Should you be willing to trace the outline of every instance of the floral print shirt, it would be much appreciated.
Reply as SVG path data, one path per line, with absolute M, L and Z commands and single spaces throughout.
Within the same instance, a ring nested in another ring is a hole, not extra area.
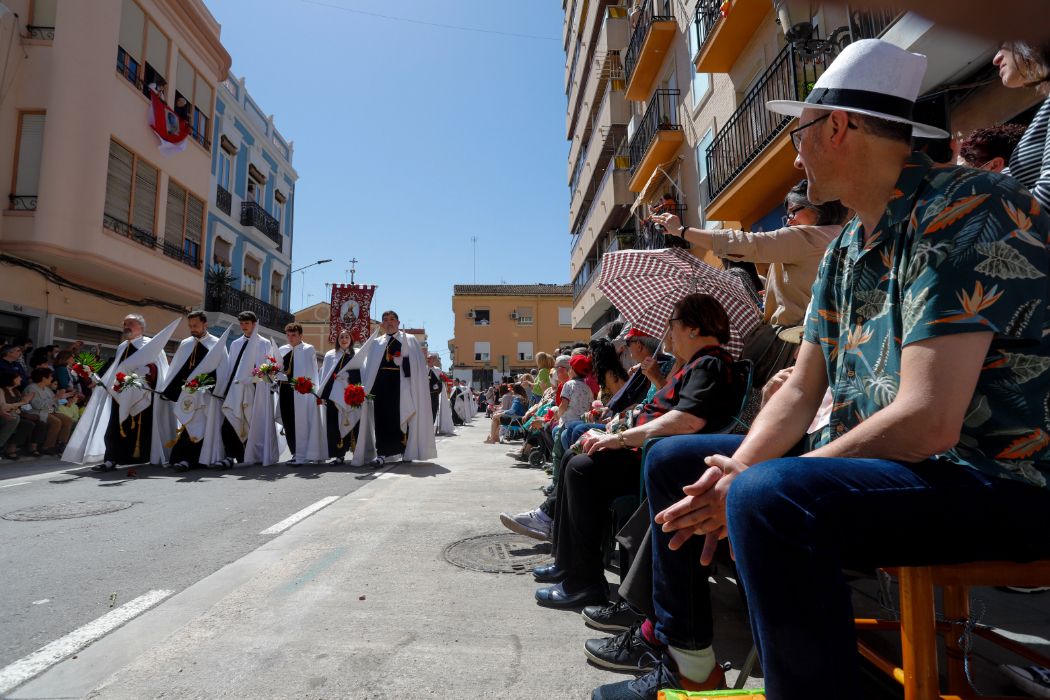
M 805 341 L 819 344 L 825 357 L 833 399 L 829 436 L 832 441 L 893 401 L 899 388 L 902 348 L 908 344 L 947 334 L 992 331 L 994 335 L 956 446 L 938 458 L 975 468 L 987 474 L 1021 480 L 1047 489 L 1050 470 L 1050 283 L 1047 278 L 1050 219 L 1030 193 L 1011 178 L 981 170 L 936 164 L 917 153 L 906 162 L 894 194 L 874 233 L 865 242 L 859 218 L 852 220 L 828 248 L 819 271 L 805 325 Z

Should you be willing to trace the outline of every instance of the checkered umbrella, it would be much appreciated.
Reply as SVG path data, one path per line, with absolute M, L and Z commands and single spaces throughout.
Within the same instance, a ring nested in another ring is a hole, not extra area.
M 711 295 L 721 303 L 729 316 L 731 337 L 726 349 L 738 359 L 743 348 L 743 339 L 761 322 L 761 312 L 739 278 L 725 271 L 714 268 L 682 249 L 659 249 L 655 250 L 626 250 L 606 254 L 602 259 L 602 267 L 598 280 L 598 287 L 633 326 L 655 337 L 660 337 L 664 334 L 675 303 L 690 293 L 703 293 Z

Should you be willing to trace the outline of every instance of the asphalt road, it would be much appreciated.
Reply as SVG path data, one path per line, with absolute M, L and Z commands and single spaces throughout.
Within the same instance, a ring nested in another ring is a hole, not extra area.
M 372 470 L 321 465 L 289 467 L 252 467 L 224 472 L 194 471 L 180 475 L 156 466 L 137 467 L 135 477 L 128 477 L 126 469 L 100 475 L 86 468 L 2 463 L 0 470 L 0 630 L 0 669 L 143 594 L 160 589 L 178 592 L 254 550 L 277 535 L 260 533 L 324 498 L 344 496 L 374 479 Z M 83 517 L 35 520 L 9 519 L 44 517 L 117 507 L 121 510 Z

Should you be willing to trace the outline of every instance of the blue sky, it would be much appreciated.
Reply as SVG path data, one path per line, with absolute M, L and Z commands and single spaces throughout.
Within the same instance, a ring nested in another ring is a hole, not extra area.
M 448 360 L 447 340 L 453 336 L 452 284 L 474 283 L 472 236 L 477 236 L 476 283 L 567 283 L 568 255 L 564 71 L 560 3 L 463 0 L 441 3 L 412 0 L 387 5 L 357 0 L 205 0 L 222 27 L 222 40 L 233 59 L 233 73 L 245 77 L 248 91 L 295 147 L 293 164 L 298 171 L 293 258 L 294 268 L 328 257 L 330 262 L 293 276 L 292 310 L 324 299 L 326 282 L 345 282 L 350 258 L 358 258 L 356 282 L 377 285 L 378 307 L 398 310 L 403 325 L 427 327 L 431 348 Z M 546 38 L 528 38 L 419 24 L 425 22 Z M 379 13 L 416 22 L 394 20 L 359 13 Z

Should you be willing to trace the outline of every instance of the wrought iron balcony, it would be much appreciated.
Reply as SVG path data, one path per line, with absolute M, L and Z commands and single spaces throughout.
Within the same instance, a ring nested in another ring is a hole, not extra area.
M 873 38 L 880 38 L 885 31 L 895 23 L 904 12 L 897 9 L 869 9 L 867 10 L 853 10 L 850 14 L 851 29 L 854 40 Z
M 217 185 L 216 196 L 216 208 L 230 216 L 232 207 L 232 194 L 220 185 Z
M 107 229 L 132 240 L 147 248 L 159 250 L 166 256 L 194 268 L 200 268 L 201 262 L 197 255 L 191 254 L 177 244 L 157 238 L 153 233 L 127 223 L 109 215 L 104 214 L 103 227 Z
M 764 151 L 786 128 L 793 118 L 772 113 L 766 109 L 766 101 L 781 99 L 802 101 L 809 94 L 818 78 L 834 58 L 835 53 L 806 58 L 789 43 L 777 56 L 715 137 L 706 153 L 710 199 L 714 199 Z
M 697 46 L 701 50 L 707 40 L 712 34 L 714 27 L 723 16 L 721 10 L 721 0 L 698 0 L 696 7 L 694 28 L 697 38 Z M 689 57 L 692 59 L 696 57 Z
M 55 27 L 51 26 L 41 26 L 27 25 L 26 28 L 30 38 L 40 40 L 53 41 L 55 37 Z
M 156 248 L 158 238 L 153 233 L 127 223 L 104 213 L 103 222 L 103 227 L 109 230 L 126 237 L 148 248 Z
M 633 99 L 630 89 L 632 78 L 642 59 L 648 37 L 655 24 L 675 21 L 672 3 L 668 0 L 646 0 L 641 9 L 631 21 L 635 22 L 630 42 L 624 59 L 625 75 L 628 86 L 628 98 Z
M 630 167 L 632 179 L 645 159 L 650 147 L 657 139 L 658 133 L 662 131 L 672 131 L 681 132 L 682 127 L 678 122 L 678 100 L 680 93 L 678 89 L 672 90 L 658 90 L 653 96 L 643 117 L 630 141 L 629 147 Z
M 17 195 L 9 194 L 10 209 L 17 211 L 35 211 L 37 208 L 38 195 Z
M 236 316 L 242 311 L 252 311 L 257 315 L 261 324 L 266 327 L 276 331 L 282 331 L 287 324 L 294 321 L 294 315 L 275 306 L 259 299 L 246 292 L 230 287 L 217 287 L 207 283 L 205 293 L 204 310 Z
M 241 224 L 254 227 L 276 243 L 278 251 L 282 249 L 283 243 L 283 238 L 279 230 L 279 221 L 268 213 L 258 203 L 250 201 L 244 201 L 241 207 Z

